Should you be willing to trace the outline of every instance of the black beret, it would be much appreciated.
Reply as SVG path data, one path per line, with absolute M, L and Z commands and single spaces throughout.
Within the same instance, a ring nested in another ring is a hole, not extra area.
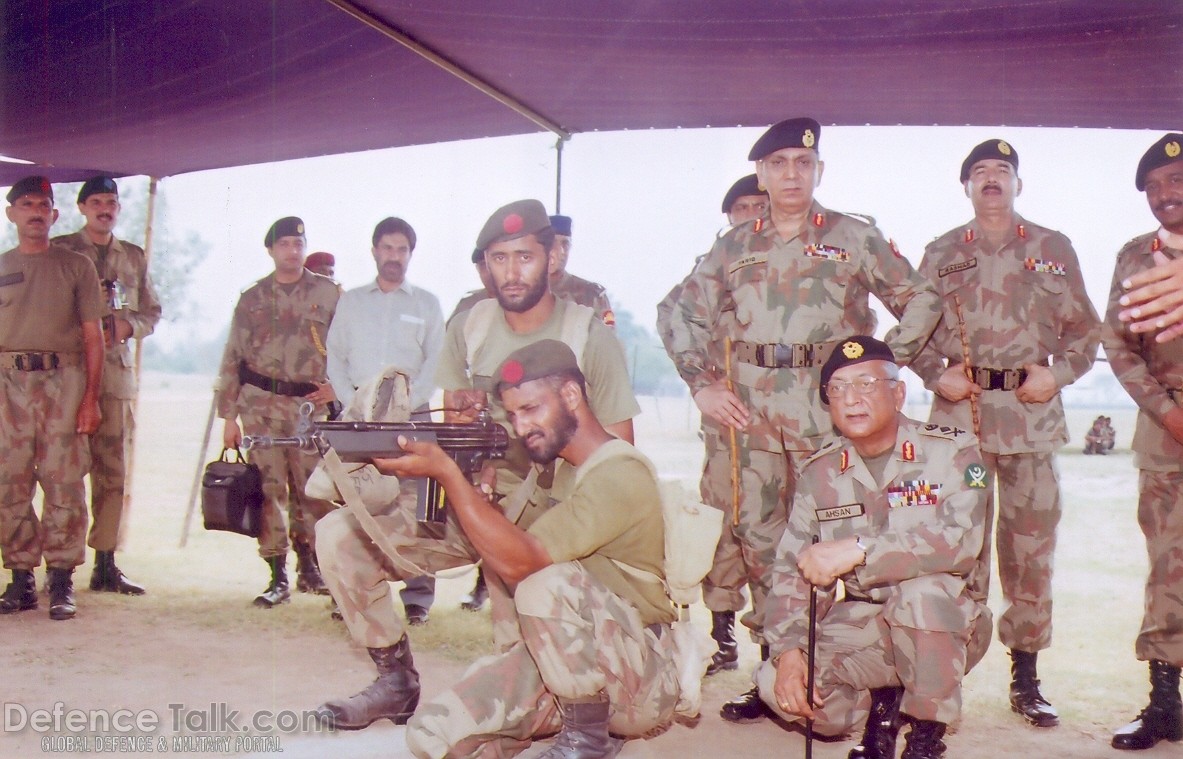
M 554 230 L 555 234 L 569 237 L 572 236 L 572 218 L 564 215 L 552 215 L 549 217 L 551 226 Z
M 483 252 L 494 242 L 515 239 L 540 232 L 550 227 L 551 223 L 541 202 L 533 199 L 525 199 L 508 204 L 498 209 L 486 222 L 478 236 L 475 247 Z
M 731 207 L 739 197 L 760 195 L 761 196 L 766 196 L 766 191 L 760 188 L 756 174 L 751 174 L 736 181 L 729 189 L 724 197 L 721 210 L 725 214 L 729 213 Z
M 749 153 L 748 160 L 757 161 L 776 151 L 787 148 L 807 148 L 819 150 L 818 144 L 820 140 L 820 125 L 816 120 L 806 117 L 785 120 L 772 125 L 755 143 Z
M 471 261 L 475 264 L 480 262 L 484 260 L 484 254 L 483 249 L 475 248 L 471 255 Z
M 496 381 L 495 392 L 498 399 L 505 389 L 516 387 L 523 383 L 570 371 L 579 372 L 578 362 L 572 350 L 566 343 L 552 339 L 543 339 L 518 349 L 510 354 L 497 369 L 495 376 Z
M 87 198 L 94 194 L 105 193 L 112 193 L 118 196 L 118 188 L 115 182 L 112 178 L 105 176 L 96 176 L 87 180 L 80 189 L 77 201 L 80 204 L 85 202 Z
M 21 197 L 28 194 L 39 194 L 47 196 L 52 202 L 54 198 L 51 184 L 45 176 L 26 176 L 13 185 L 5 197 L 10 205 Z
M 1183 134 L 1177 133 L 1168 133 L 1161 138 L 1148 149 L 1139 162 L 1136 173 L 1135 182 L 1136 189 L 1140 192 L 1145 190 L 1146 175 L 1153 170 L 1183 158 Z
M 305 236 L 305 229 L 303 221 L 297 217 L 292 216 L 281 218 L 272 224 L 265 236 L 265 247 L 270 248 L 272 247 L 276 239 L 287 236 Z
M 868 336 L 853 336 L 838 343 L 821 369 L 819 394 L 822 404 L 829 405 L 829 400 L 825 387 L 836 370 L 844 367 L 874 360 L 881 360 L 895 363 L 894 353 L 884 342 Z
M 981 160 L 994 159 L 1005 161 L 1011 164 L 1017 173 L 1019 162 L 1017 153 L 1011 145 L 1002 139 L 992 139 L 981 143 L 973 148 L 961 165 L 960 176 L 960 182 L 965 183 L 969 176 L 970 170 L 974 164 Z

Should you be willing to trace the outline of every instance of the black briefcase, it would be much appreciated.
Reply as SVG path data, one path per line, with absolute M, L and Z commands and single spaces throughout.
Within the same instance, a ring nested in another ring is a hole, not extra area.
M 258 538 L 261 529 L 263 496 L 261 473 L 257 465 L 246 462 L 241 451 L 235 447 L 236 461 L 227 460 L 230 449 L 223 448 L 219 459 L 209 463 L 205 469 L 202 480 L 202 511 L 205 530 L 227 531 Z

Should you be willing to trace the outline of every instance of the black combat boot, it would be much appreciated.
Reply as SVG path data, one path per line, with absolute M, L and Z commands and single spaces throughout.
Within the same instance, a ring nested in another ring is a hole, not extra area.
M 116 565 L 114 558 L 114 551 L 95 551 L 95 564 L 91 577 L 89 586 L 92 591 L 116 592 L 129 595 L 144 595 L 146 591 L 144 587 L 128 579 Z
M 721 671 L 738 669 L 738 651 L 733 632 L 735 612 L 712 612 L 712 628 L 711 635 L 718 645 L 718 650 L 712 657 L 711 661 L 706 670 L 705 675 L 709 676 Z
M 33 570 L 12 569 L 12 580 L 0 597 L 0 614 L 6 614 L 35 609 L 38 605 L 38 598 Z
M 321 595 L 329 595 L 329 591 L 322 578 L 313 548 L 305 543 L 296 542 L 294 546 L 296 556 L 297 588 L 299 592 Z
M 906 739 L 906 745 L 900 759 L 940 759 L 945 755 L 946 746 L 942 740 L 946 730 L 946 724 L 934 721 L 916 719 L 912 721 L 912 727 Z
M 848 759 L 895 759 L 896 744 L 901 722 L 899 710 L 904 690 L 901 686 L 871 689 L 871 704 L 862 740 L 848 753 Z
M 728 721 L 739 723 L 746 723 L 758 721 L 770 715 L 771 711 L 760 697 L 758 686 L 753 687 L 735 698 L 723 704 L 720 710 L 721 717 Z M 761 661 L 767 661 L 769 654 L 769 649 L 767 645 L 761 645 Z
M 270 608 L 290 601 L 290 591 L 286 571 L 286 554 L 279 556 L 265 558 L 271 570 L 271 581 L 266 590 L 254 599 L 253 604 L 261 608 Z
M 415 669 L 408 638 L 405 634 L 394 646 L 367 649 L 378 670 L 378 677 L 362 691 L 348 698 L 327 702 L 316 709 L 321 720 L 332 728 L 346 730 L 362 729 L 381 719 L 388 719 L 397 724 L 405 724 L 413 713 L 419 701 L 420 691 L 419 675 Z
M 622 740 L 609 736 L 610 703 L 602 692 L 597 700 L 590 702 L 578 702 L 555 698 L 562 720 L 562 728 L 553 746 L 538 756 L 538 759 L 606 759 L 617 756 L 623 744 Z
M 54 620 L 64 620 L 73 618 L 76 612 L 74 589 L 72 581 L 73 567 L 69 568 L 47 568 L 47 581 L 49 596 L 49 617 Z
M 1012 681 L 1010 689 L 1010 702 L 1012 710 L 1020 715 L 1028 722 L 1037 727 L 1053 727 L 1059 724 L 1058 713 L 1042 695 L 1039 689 L 1040 682 L 1037 678 L 1036 669 L 1037 653 L 1010 649 L 1012 661 Z
M 462 609 L 470 611 L 479 611 L 488 600 L 488 592 L 484 574 L 483 567 L 478 567 L 478 573 L 475 584 L 471 592 L 462 598 L 460 605 Z
M 1141 750 L 1151 748 L 1161 740 L 1176 742 L 1183 739 L 1183 704 L 1180 693 L 1180 668 L 1155 659 L 1149 662 L 1151 688 L 1149 704 L 1134 721 L 1119 730 L 1114 734 L 1111 744 L 1114 748 L 1125 750 Z

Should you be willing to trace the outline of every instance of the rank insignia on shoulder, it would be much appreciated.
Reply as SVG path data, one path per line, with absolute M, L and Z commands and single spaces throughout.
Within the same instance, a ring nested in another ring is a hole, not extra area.
M 844 449 L 841 454 L 840 463 L 840 473 L 844 473 L 850 466 L 850 462 L 849 451 Z
M 614 327 L 616 322 L 614 313 L 611 309 L 607 309 L 602 316 L 602 320 L 605 325 L 610 327 Z
M 819 258 L 841 262 L 849 262 L 850 258 L 849 252 L 845 249 L 834 246 L 822 244 L 812 244 L 805 247 L 804 252 L 807 257 Z
M 988 471 L 981 463 L 976 463 L 971 465 L 966 469 L 964 477 L 966 485 L 971 488 L 979 489 L 983 489 L 987 487 L 987 479 Z
M 1025 227 L 1022 223 L 1017 226 L 1017 233 L 1020 238 L 1024 239 L 1027 237 L 1027 233 Z
M 906 461 L 915 461 L 915 445 L 910 441 L 904 441 L 901 447 L 901 457 Z
M 1160 238 L 1156 235 L 1155 235 L 1151 244 L 1151 251 L 1154 252 L 1160 251 L 1162 248 L 1162 242 Z
M 763 217 L 756 219 L 753 232 L 757 233 L 761 232 L 764 228 L 765 222 Z
M 1066 268 L 1064 264 L 1052 261 L 1045 261 L 1041 259 L 1027 258 L 1024 261 L 1024 266 L 1026 270 L 1040 273 L 1052 274 L 1058 276 L 1066 276 Z
M 973 242 L 975 238 L 975 233 L 973 229 L 967 229 L 964 234 L 964 242 L 967 243 Z
M 917 506 L 934 505 L 938 503 L 941 485 L 924 480 L 912 480 L 890 485 L 887 490 L 887 497 L 890 508 L 896 508 L 908 506 Z
M 825 222 L 825 215 L 819 212 L 815 213 L 812 220 L 814 225 L 819 228 L 824 226 Z

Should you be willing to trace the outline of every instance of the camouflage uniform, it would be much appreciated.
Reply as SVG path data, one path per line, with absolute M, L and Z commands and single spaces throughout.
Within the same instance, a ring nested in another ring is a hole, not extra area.
M 117 548 L 123 524 L 128 461 L 131 457 L 135 431 L 134 405 L 137 378 L 130 341 L 106 349 L 100 400 L 102 422 L 91 440 L 91 529 L 87 544 L 97 551 L 112 551 Z M 142 339 L 152 333 L 161 316 L 161 305 L 148 272 L 148 262 L 142 247 L 113 237 L 104 254 L 83 232 L 79 232 L 54 238 L 54 242 L 89 258 L 95 265 L 101 280 L 118 283 L 122 293 L 122 308 L 112 314 L 115 318 L 126 320 L 132 327 L 131 339 Z
M 326 381 L 325 339 L 340 293 L 333 281 L 305 270 L 299 281 L 290 286 L 277 284 L 272 273 L 242 293 L 235 310 L 219 376 L 216 401 L 219 418 L 230 420 L 241 417 L 243 435 L 285 436 L 293 434 L 303 397 L 273 393 L 239 380 L 239 364 L 265 377 L 287 382 L 308 383 Z M 250 460 L 259 466 L 263 477 L 264 502 L 258 552 L 264 559 L 286 555 L 289 548 L 288 530 L 294 543 L 314 546 L 314 522 L 333 507 L 328 502 L 307 498 L 303 488 L 317 461 L 317 456 L 290 448 L 252 450 Z M 286 502 L 290 524 L 286 526 L 282 505 Z
M 106 314 L 94 266 L 81 256 L 54 244 L 43 254 L 25 255 L 13 250 L 0 255 L 0 448 L 4 453 L 0 460 L 0 548 L 5 569 L 31 570 L 41 564 L 58 569 L 70 569 L 84 562 L 87 514 L 83 479 L 89 462 L 88 437 L 76 433 L 77 413 L 86 385 L 81 323 L 96 321 Z M 26 371 L 14 367 L 15 356 L 27 352 L 54 353 L 61 365 L 54 369 Z M 32 500 L 37 483 L 45 492 L 40 522 L 33 508 Z M 18 335 L 32 331 L 46 333 L 48 342 L 30 343 Z
M 866 718 L 870 689 L 903 685 L 901 711 L 915 718 L 950 723 L 960 714 L 962 676 L 982 658 L 990 641 L 991 614 L 986 605 L 991 560 L 984 539 L 988 529 L 990 478 L 972 434 L 960 429 L 919 423 L 901 416 L 899 430 L 882 477 L 887 486 L 880 486 L 853 445 L 842 439 L 811 456 L 804 463 L 787 530 L 778 548 L 772 592 L 768 600 L 766 634 L 771 647 L 772 659 L 762 665 L 756 678 L 764 701 L 782 716 L 773 691 L 778 656 L 793 649 L 807 650 L 810 586 L 797 569 L 796 558 L 816 534 L 823 541 L 860 537 L 866 547 L 866 563 L 841 577 L 846 597 L 838 602 L 832 589 L 818 589 L 816 685 L 823 705 L 815 711 L 814 728 L 826 736 L 845 733 Z
M 1099 321 L 1086 292 L 1076 254 L 1065 235 L 1030 223 L 1016 215 L 1014 233 L 999 249 L 991 245 L 976 220 L 952 230 L 928 245 L 919 268 L 936 286 L 944 306 L 944 319 L 913 368 L 932 391 L 947 365 L 964 363 L 955 300 L 961 303 L 971 367 L 1014 371 L 1029 363 L 1050 363 L 1057 384 L 1061 389 L 1086 373 L 1094 362 L 1099 342 Z M 1009 648 L 1034 653 L 1050 646 L 1052 614 L 1051 579 L 1056 530 L 1062 509 L 1053 452 L 1069 441 L 1060 394 L 1044 404 L 1020 403 L 1011 389 L 984 390 L 979 399 L 981 446 L 988 466 L 998 477 L 1000 497 L 997 535 L 1000 583 L 1007 606 L 998 622 L 999 639 Z M 972 430 L 970 402 L 951 403 L 935 393 L 929 421 Z
M 522 636 L 504 652 L 475 662 L 452 689 L 418 708 L 407 727 L 407 743 L 417 757 L 513 756 L 526 748 L 534 738 L 554 734 L 562 725 L 554 699 L 580 699 L 606 691 L 611 707 L 610 731 L 625 737 L 641 736 L 670 724 L 679 695 L 669 623 L 675 615 L 661 588 L 638 596 L 640 582 L 623 573 L 612 563 L 625 559 L 631 566 L 660 575 L 663 546 L 660 507 L 655 480 L 638 460 L 594 455 L 581 466 L 588 476 L 573 486 L 573 468 L 561 463 L 554 491 L 560 502 L 528 528 L 556 562 L 520 581 L 512 602 Z M 621 442 L 604 445 L 596 454 L 606 454 L 606 447 L 628 445 Z
M 700 497 L 704 503 L 725 512 L 724 527 L 717 545 L 711 570 L 703 580 L 702 587 L 704 604 L 711 612 L 740 612 L 746 603 L 743 589 L 749 574 L 744 562 L 742 546 L 733 529 L 731 475 L 731 463 L 728 442 L 729 429 L 703 414 L 700 427 L 705 450 L 703 471 L 700 481 Z M 673 332 L 672 319 L 688 277 L 675 286 L 657 306 L 657 324 L 658 332 L 668 350 Z M 726 359 L 722 354 L 727 334 L 734 332 L 734 325 L 729 318 L 734 312 L 725 312 L 716 324 L 715 333 L 707 345 L 711 370 L 722 373 Z
M 753 415 L 747 429 L 738 433 L 741 464 L 740 525 L 734 529 L 743 549 L 753 597 L 753 618 L 745 621 L 759 643 L 763 624 L 763 606 L 771 578 L 770 569 L 785 523 L 794 488 L 795 457 L 817 450 L 832 434 L 831 419 L 816 396 L 817 371 L 836 340 L 854 334 L 873 334 L 876 320 L 867 300 L 874 293 L 902 323 L 888 332 L 887 341 L 900 363 L 907 363 L 919 352 L 940 315 L 934 290 L 870 223 L 826 209 L 814 202 L 805 225 L 792 240 L 782 241 L 767 217 L 735 226 L 720 238 L 686 282 L 671 322 L 667 350 L 692 394 L 724 377 L 712 360 L 709 346 L 716 337 L 716 323 L 729 311 L 736 325 L 732 337 L 749 345 L 800 344 L 803 355 L 798 367 L 762 368 L 737 344 L 733 364 L 736 394 Z
M 1154 266 L 1153 251 L 1160 250 L 1173 259 L 1183 255 L 1183 251 L 1166 248 L 1154 233 L 1134 238 L 1118 254 L 1103 332 L 1104 348 L 1116 376 L 1140 408 L 1132 447 L 1139 472 L 1138 520 L 1146 539 L 1150 571 L 1146 582 L 1144 619 L 1135 647 L 1138 660 L 1157 660 L 1177 666 L 1183 665 L 1183 534 L 1183 445 L 1168 433 L 1161 420 L 1166 413 L 1183 402 L 1183 340 L 1155 343 L 1153 333 L 1134 334 L 1118 318 L 1121 282 L 1134 274 Z
M 550 285 L 551 292 L 558 297 L 592 308 L 598 318 L 610 327 L 615 325 L 615 317 L 604 287 L 599 284 L 579 277 L 568 272 L 563 271 L 556 280 L 552 278 Z

